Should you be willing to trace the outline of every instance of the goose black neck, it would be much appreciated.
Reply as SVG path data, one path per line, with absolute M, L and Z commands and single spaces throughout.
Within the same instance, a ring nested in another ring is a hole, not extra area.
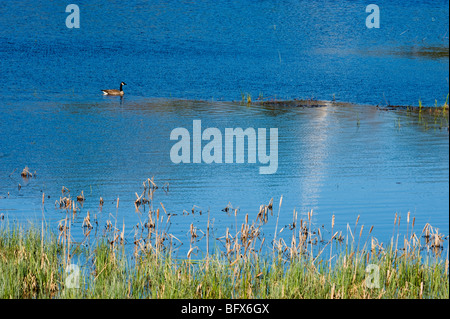
M 122 86 L 123 86 L 121 82 L 120 87 L 120 91 L 123 91 Z

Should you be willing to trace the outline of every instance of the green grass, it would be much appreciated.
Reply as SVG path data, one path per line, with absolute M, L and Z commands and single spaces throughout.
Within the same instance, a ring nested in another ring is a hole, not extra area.
M 367 245 L 355 249 L 352 243 L 340 248 L 339 241 L 331 239 L 330 243 L 337 252 L 331 261 L 323 255 L 312 256 L 308 253 L 308 243 L 305 251 L 282 249 L 263 255 L 252 248 L 241 254 L 226 254 L 219 250 L 199 260 L 172 258 L 170 251 L 163 252 L 152 249 L 144 249 L 131 256 L 125 246 L 117 242 L 112 244 L 104 238 L 99 238 L 93 246 L 81 248 L 75 244 L 64 240 L 41 227 L 25 227 L 4 225 L 0 232 L 0 298 L 243 298 L 444 298 L 449 299 L 448 258 L 438 258 L 422 251 L 424 247 L 413 234 L 405 244 L 406 249 L 394 249 L 399 244 L 392 240 L 391 245 L 385 249 L 373 242 L 369 249 Z M 76 263 L 80 268 L 79 288 L 68 288 L 66 281 L 67 275 L 64 271 L 69 263 Z M 369 288 L 366 283 L 367 273 L 366 268 L 370 263 L 379 266 L 379 288 Z M 431 241 L 434 233 L 432 228 L 423 229 Z M 241 247 L 245 247 L 245 241 L 241 241 Z

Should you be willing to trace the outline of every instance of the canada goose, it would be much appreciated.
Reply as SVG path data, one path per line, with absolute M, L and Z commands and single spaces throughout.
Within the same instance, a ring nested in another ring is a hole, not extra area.
M 124 93 L 122 87 L 124 85 L 126 85 L 126 83 L 122 82 L 120 84 L 120 89 L 118 90 L 114 89 L 104 90 L 100 90 L 102 91 L 104 95 L 122 96 L 124 95 Z

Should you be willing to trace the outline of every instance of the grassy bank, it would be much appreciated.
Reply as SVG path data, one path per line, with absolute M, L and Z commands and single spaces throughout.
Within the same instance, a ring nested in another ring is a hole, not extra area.
M 334 255 L 332 250 L 313 253 L 301 230 L 289 245 L 283 245 L 282 240 L 274 239 L 274 252 L 261 255 L 252 244 L 252 234 L 257 228 L 250 224 L 244 225 L 236 236 L 226 235 L 228 247 L 226 252 L 217 251 L 198 260 L 172 258 L 170 250 L 163 250 L 161 246 L 155 245 L 157 237 L 153 235 L 153 245 L 150 241 L 132 254 L 120 240 L 120 230 L 113 236 L 117 241 L 100 238 L 92 246 L 70 243 L 70 234 L 64 229 L 57 235 L 41 227 L 23 227 L 4 224 L 0 232 L 0 298 L 327 298 L 449 298 L 448 257 L 437 257 L 433 249 L 440 248 L 442 237 L 428 224 L 419 235 L 413 233 L 398 244 L 398 236 L 392 240 L 390 245 L 384 248 L 372 238 L 369 245 L 359 246 L 359 241 L 345 244 Z M 336 233 L 324 247 L 337 246 L 339 241 Z M 72 263 L 79 267 L 79 277 L 69 269 Z M 369 273 L 370 265 L 374 265 L 380 272 Z M 421 243 L 421 238 L 425 238 L 429 245 Z

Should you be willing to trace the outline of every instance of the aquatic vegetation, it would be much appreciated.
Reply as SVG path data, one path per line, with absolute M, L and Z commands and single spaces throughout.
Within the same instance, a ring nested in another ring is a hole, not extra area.
M 273 198 L 266 204 L 261 205 L 253 220 L 248 212 L 240 225 L 236 221 L 234 229 L 227 227 L 222 237 L 210 232 L 211 219 L 208 211 L 206 232 L 190 222 L 188 229 L 188 247 L 186 255 L 180 256 L 181 241 L 169 231 L 176 214 L 168 213 L 162 203 L 154 208 L 153 193 L 158 187 L 152 178 L 143 182 L 144 189 L 140 196 L 136 192 L 136 212 L 147 218 L 134 226 L 131 239 L 125 232 L 125 224 L 117 226 L 117 219 L 111 215 L 100 233 L 97 219 L 88 212 L 82 223 L 84 237 L 83 241 L 74 241 L 72 235 L 74 225 L 71 205 L 60 199 L 64 204 L 55 208 L 66 210 L 66 217 L 60 220 L 55 234 L 43 221 L 41 226 L 10 225 L 7 219 L 0 224 L 0 297 L 5 298 L 332 298 L 449 298 L 448 255 L 443 258 L 444 244 L 449 238 L 427 223 L 420 233 L 416 231 L 415 218 L 408 212 L 406 219 L 406 235 L 401 228 L 401 215 L 395 214 L 391 242 L 384 246 L 373 235 L 374 224 L 369 228 L 359 224 L 359 215 L 353 227 L 348 224 L 345 230 L 336 229 L 336 215 L 331 218 L 331 232 L 326 231 L 325 225 L 317 227 L 313 222 L 314 212 L 310 210 L 304 220 L 295 209 L 292 214 L 292 220 L 288 225 L 280 226 L 278 220 L 282 204 L 282 196 L 279 201 L 273 238 L 269 239 L 262 229 L 273 216 Z M 240 210 L 230 204 L 222 210 L 235 219 Z M 195 206 L 182 214 L 191 215 L 201 213 Z M 202 241 L 206 241 L 206 252 L 200 249 Z M 63 188 L 64 192 L 71 203 L 69 190 Z M 70 280 L 75 279 L 76 288 Z M 93 229 L 97 235 L 91 237 Z
M 250 93 L 245 93 L 241 92 L 241 102 L 246 104 L 248 105 L 252 103 L 252 101 Z
M 33 175 L 30 171 L 28 167 L 29 166 L 26 166 L 21 173 L 21 176 L 25 178 L 33 177 Z

